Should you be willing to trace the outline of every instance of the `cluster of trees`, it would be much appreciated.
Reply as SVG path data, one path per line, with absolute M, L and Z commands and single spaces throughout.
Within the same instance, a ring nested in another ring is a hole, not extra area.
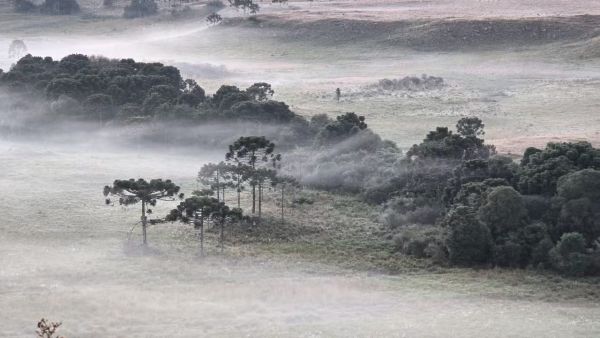
M 128 59 L 117 60 L 73 54 L 59 60 L 28 55 L 22 58 L 6 73 L 0 72 L 0 86 L 18 92 L 44 96 L 50 103 L 50 108 L 57 113 L 86 119 L 107 121 L 113 119 L 181 119 L 203 121 L 214 119 L 236 119 L 263 122 L 288 122 L 299 117 L 284 103 L 271 100 L 273 92 L 270 85 L 265 83 L 257 83 L 244 90 L 231 86 L 224 85 L 211 97 L 207 97 L 204 90 L 192 79 L 183 80 L 177 68 L 159 63 L 143 63 Z
M 28 55 L 22 58 L 7 72 L 0 72 L 0 87 L 17 94 L 28 100 L 32 97 L 40 97 L 47 102 L 45 116 L 54 121 L 71 120 L 85 120 L 124 124 L 132 122 L 157 121 L 182 122 L 186 125 L 225 121 L 239 121 L 249 125 L 261 125 L 280 126 L 276 135 L 268 135 L 283 148 L 315 145 L 319 147 L 327 147 L 359 134 L 369 133 L 364 118 L 353 113 L 346 113 L 332 120 L 324 114 L 315 116 L 309 120 L 296 114 L 283 102 L 273 100 L 274 90 L 270 84 L 262 82 L 255 83 L 244 90 L 232 85 L 223 85 L 212 95 L 207 95 L 202 87 L 192 79 L 184 80 L 178 68 L 158 63 L 145 63 L 127 59 L 118 60 L 74 54 L 58 60 Z
M 21 13 L 28 13 L 37 12 L 46 14 L 57 15 L 66 15 L 75 14 L 80 12 L 80 6 L 76 0 L 44 0 L 44 2 L 37 6 L 33 1 L 29 0 L 14 0 L 13 5 L 15 11 Z
M 249 224 L 260 223 L 262 216 L 262 205 L 266 188 L 278 188 L 281 195 L 281 221 L 284 222 L 284 201 L 286 192 L 300 186 L 294 178 L 279 173 L 281 155 L 274 152 L 275 144 L 262 136 L 241 137 L 232 144 L 225 155 L 226 161 L 217 164 L 209 163 L 202 167 L 198 175 L 198 181 L 204 187 L 193 192 L 191 197 L 184 199 L 184 195 L 179 192 L 180 188 L 170 180 L 155 179 L 148 181 L 143 179 L 115 180 L 111 186 L 105 186 L 103 191 L 107 205 L 113 204 L 110 196 L 116 196 L 120 205 L 128 205 L 141 203 L 141 217 L 143 244 L 147 244 L 147 224 L 177 221 L 186 224 L 190 224 L 199 231 L 201 253 L 204 247 L 204 230 L 206 222 L 211 222 L 219 227 L 221 251 L 224 244 L 224 229 L 226 225 L 236 222 L 245 222 Z M 164 218 L 159 218 L 149 221 L 147 215 L 152 213 L 151 207 L 156 205 L 158 201 L 174 201 L 177 197 L 183 201 Z M 241 205 L 241 194 L 247 186 L 251 187 L 251 215 L 244 217 Z M 231 207 L 226 204 L 225 193 L 233 188 L 237 194 L 237 207 Z
M 437 221 L 438 231 L 431 232 L 428 227 L 425 236 L 415 236 L 414 241 L 402 238 L 403 248 L 411 248 L 413 254 L 447 259 L 451 264 L 464 266 L 485 265 L 519 268 L 532 267 L 553 269 L 570 276 L 600 275 L 600 151 L 586 142 L 568 143 L 549 143 L 545 149 L 528 148 L 519 164 L 510 158 L 496 155 L 492 147 L 487 146 L 479 136 L 483 135 L 483 124 L 478 118 L 466 118 L 459 121 L 456 135 L 443 127 L 430 132 L 422 143 L 411 148 L 408 154 L 406 168 L 420 168 L 442 162 L 442 171 L 416 173 L 413 169 L 398 176 L 384 198 L 389 198 L 388 207 L 395 209 L 405 217 L 394 217 L 388 213 L 388 223 L 429 223 Z

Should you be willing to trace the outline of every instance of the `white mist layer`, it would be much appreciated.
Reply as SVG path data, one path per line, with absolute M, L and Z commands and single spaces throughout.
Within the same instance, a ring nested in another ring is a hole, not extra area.
M 150 253 L 139 252 L 139 229 L 135 229 L 128 242 L 128 232 L 139 216 L 139 209 L 104 206 L 101 187 L 116 178 L 143 177 L 172 178 L 187 191 L 193 189 L 195 172 L 206 159 L 137 151 L 107 152 L 39 144 L 4 143 L 0 144 L 0 203 L 4 206 L 0 229 L 0 322 L 3 326 L 2 335 L 9 337 L 31 337 L 37 320 L 42 317 L 63 321 L 62 334 L 68 337 L 164 337 L 233 336 L 272 337 L 276 336 L 329 337 L 419 336 L 426 337 L 468 336 L 472 337 L 541 336 L 594 336 L 600 333 L 599 306 L 488 298 L 456 287 L 444 288 L 421 279 L 418 275 L 393 277 L 339 270 L 332 267 L 275 259 L 239 258 L 230 247 L 225 257 L 218 256 L 213 242 L 208 245 L 209 257 L 202 259 L 196 256 L 197 250 L 191 229 L 178 225 L 162 225 L 149 228 Z M 166 202 L 156 208 L 155 215 L 161 215 L 173 205 Z

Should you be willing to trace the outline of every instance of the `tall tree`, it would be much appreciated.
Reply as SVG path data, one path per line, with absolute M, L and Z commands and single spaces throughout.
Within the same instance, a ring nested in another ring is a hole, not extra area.
M 257 186 L 258 190 L 258 216 L 259 222 L 262 218 L 262 210 L 263 194 L 264 188 L 270 184 L 274 186 L 276 178 L 276 171 L 272 169 L 264 168 L 259 168 L 254 171 L 254 174 L 251 182 L 252 182 Z
M 281 222 L 283 226 L 285 222 L 284 216 L 285 194 L 286 191 L 300 187 L 299 183 L 294 177 L 290 176 L 276 176 L 273 182 L 280 190 L 281 196 L 280 194 L 281 214 Z
M 224 162 L 217 163 L 219 164 L 209 163 L 204 165 L 198 173 L 198 181 L 217 193 L 217 200 L 224 201 L 226 189 L 234 187 L 234 182 L 232 182 L 232 172 L 233 170 L 232 165 Z
M 241 206 L 241 193 L 245 188 L 244 183 L 250 179 L 252 175 L 252 167 L 241 163 L 231 164 L 226 167 L 227 175 L 230 180 L 230 186 L 235 189 L 237 196 L 237 207 L 240 208 Z
M 185 224 L 193 224 L 195 229 L 199 230 L 200 250 L 202 256 L 204 253 L 204 221 L 208 219 L 213 212 L 217 211 L 220 206 L 219 201 L 215 198 L 204 196 L 192 196 L 179 204 L 177 208 L 172 210 L 166 217 L 165 220 L 173 222 L 178 221 Z
M 147 227 L 148 221 L 146 215 L 152 213 L 151 209 L 147 209 L 148 206 L 155 206 L 158 201 L 173 201 L 176 197 L 183 198 L 183 194 L 178 194 L 180 187 L 175 184 L 170 180 L 154 179 L 147 181 L 141 178 L 137 180 L 133 179 L 125 180 L 115 180 L 112 186 L 105 186 L 103 190 L 104 197 L 107 197 L 106 202 L 107 205 L 112 203 L 109 196 L 115 196 L 119 198 L 119 204 L 127 206 L 141 202 L 142 210 L 141 218 L 143 233 L 143 244 L 147 245 Z
M 241 209 L 237 208 L 230 209 L 225 203 L 219 202 L 214 208 L 210 214 L 210 218 L 217 222 L 220 227 L 220 246 L 221 252 L 223 252 L 224 246 L 224 227 L 227 222 L 232 222 L 237 221 L 241 219 L 243 214 Z
M 274 94 L 274 91 L 269 83 L 261 82 L 259 83 L 255 83 L 251 86 L 246 89 L 246 93 L 255 101 L 267 101 L 272 98 Z
M 269 167 L 278 168 L 281 158 L 281 154 L 274 154 L 275 144 L 267 139 L 263 136 L 249 136 L 247 137 L 241 137 L 229 146 L 229 150 L 226 156 L 226 160 L 234 163 L 238 165 L 245 165 L 251 168 L 249 175 L 252 188 L 252 213 L 255 214 L 256 210 L 256 190 L 258 181 L 255 176 L 257 167 Z

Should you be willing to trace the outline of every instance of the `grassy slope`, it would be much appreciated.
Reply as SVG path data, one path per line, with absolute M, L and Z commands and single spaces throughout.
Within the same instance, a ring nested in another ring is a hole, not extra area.
M 281 225 L 278 202 L 270 200 L 265 203 L 266 221 L 254 229 L 237 229 L 228 231 L 229 255 L 250 255 L 267 258 L 276 257 L 293 262 L 303 261 L 331 264 L 348 269 L 383 273 L 395 278 L 411 281 L 426 288 L 459 290 L 465 294 L 512 299 L 526 299 L 548 301 L 600 301 L 600 278 L 569 279 L 547 272 L 529 270 L 495 269 L 485 269 L 481 270 L 441 267 L 426 259 L 415 259 L 394 251 L 392 242 L 388 239 L 386 230 L 377 220 L 378 208 L 364 203 L 352 196 L 345 196 L 313 191 L 302 192 L 315 202 L 311 205 L 307 204 L 286 209 L 286 223 Z

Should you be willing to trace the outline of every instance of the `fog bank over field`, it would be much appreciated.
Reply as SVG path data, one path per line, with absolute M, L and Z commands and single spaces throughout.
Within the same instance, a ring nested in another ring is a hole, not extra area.
M 140 217 L 136 207 L 125 209 L 104 206 L 99 187 L 118 177 L 172 177 L 187 190 L 193 188 L 195 171 L 204 160 L 198 158 L 167 154 L 150 150 L 125 152 L 78 150 L 47 144 L 4 143 L 0 143 L 0 170 L 5 174 L 0 179 L 0 189 L 13 192 L 15 182 L 20 182 L 17 194 L 3 197 L 4 217 L 0 224 L 0 294 L 0 308 L 12 310 L 0 312 L 4 335 L 13 337 L 30 336 L 37 319 L 45 315 L 64 321 L 60 333 L 68 337 L 120 336 L 133 337 L 186 337 L 199 335 L 222 336 L 433 336 L 572 336 L 593 336 L 600 332 L 596 319 L 600 314 L 597 304 L 549 303 L 542 301 L 489 297 L 488 290 L 470 282 L 458 281 L 447 286 L 442 275 L 405 275 L 394 277 L 354 272 L 291 259 L 239 257 L 234 248 L 229 249 L 224 257 L 197 258 L 197 243 L 190 228 L 175 224 L 150 228 L 150 254 L 141 254 L 138 249 L 139 231 L 134 231 L 131 241 L 127 240 L 131 225 Z M 166 212 L 170 206 L 162 205 L 154 213 Z M 213 252 L 217 250 L 211 243 L 207 250 Z

